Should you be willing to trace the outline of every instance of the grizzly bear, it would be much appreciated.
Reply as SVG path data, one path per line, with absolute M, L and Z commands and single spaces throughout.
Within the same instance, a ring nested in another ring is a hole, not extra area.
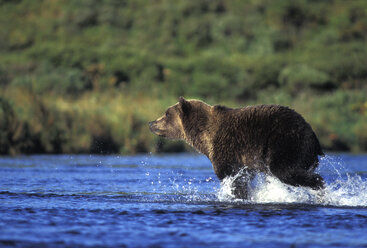
M 305 186 L 316 190 L 324 188 L 324 182 L 321 176 L 314 172 L 319 163 L 318 155 L 324 155 L 319 142 L 311 127 L 300 114 L 287 107 L 278 105 L 260 105 L 234 109 L 219 105 L 211 106 L 199 100 L 186 100 L 181 96 L 179 102 L 168 108 L 163 116 L 156 120 L 149 123 L 150 130 L 160 136 L 173 139 L 182 139 L 199 151 L 207 156 L 212 163 L 215 173 L 220 180 L 230 176 L 237 178 L 233 183 L 232 193 L 238 198 L 248 198 L 248 185 L 256 173 L 260 172 L 276 176 L 284 183 L 294 186 Z

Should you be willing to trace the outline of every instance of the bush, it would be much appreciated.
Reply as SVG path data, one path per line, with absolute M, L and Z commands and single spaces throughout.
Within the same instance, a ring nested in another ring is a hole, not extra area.
M 212 97 L 219 99 L 223 99 L 228 98 L 237 99 L 246 94 L 246 91 L 250 90 L 246 80 L 247 76 L 245 71 L 238 65 L 230 61 L 224 57 L 209 55 L 207 55 L 192 62 L 192 70 L 191 79 L 187 86 L 185 93 L 190 95 L 194 95 L 205 98 Z
M 28 132 L 28 126 L 21 122 L 16 114 L 10 101 L 0 95 L 0 154 L 10 154 L 14 155 L 23 152 L 24 148 L 28 145 L 29 141 L 27 140 Z
M 361 128 L 365 127 L 365 123 L 367 123 L 367 119 L 364 113 L 360 111 L 360 108 L 356 108 L 356 106 L 361 106 L 367 101 L 364 92 L 352 90 L 338 90 L 321 98 L 317 97 L 310 102 L 312 105 L 312 109 L 317 110 L 310 117 L 313 124 L 315 125 L 316 129 L 323 130 L 322 134 L 323 134 L 322 140 L 324 147 L 334 150 L 344 148 L 341 150 L 351 150 L 356 152 L 364 150 L 361 145 L 365 143 L 365 136 L 361 134 Z
M 249 72 L 250 78 L 249 82 L 251 89 L 255 92 L 272 87 L 278 87 L 279 85 L 278 78 L 281 71 L 285 64 L 285 59 L 281 56 L 266 56 L 259 59 L 249 61 L 251 62 L 246 62 L 245 66 Z
M 67 95 L 76 95 L 86 91 L 92 89 L 92 84 L 90 80 L 80 71 L 76 69 L 67 69 L 60 67 L 56 68 L 47 64 L 48 63 L 42 63 L 32 75 L 22 75 L 18 76 L 12 81 L 12 85 L 16 87 L 21 87 L 37 94 L 51 92 L 58 94 Z
M 335 88 L 330 82 L 330 78 L 328 74 L 310 67 L 307 65 L 301 64 L 299 65 L 291 65 L 284 68 L 280 73 L 278 79 L 281 87 L 286 89 L 293 94 L 296 94 L 306 89 L 320 89 Z
M 4 87 L 10 83 L 10 79 L 8 74 L 6 70 L 1 66 L 0 67 L 0 87 Z
M 367 67 L 365 66 L 367 63 L 367 50 L 366 46 L 359 42 L 354 43 L 338 44 L 325 47 L 320 47 L 315 50 L 307 51 L 312 55 L 307 60 L 312 67 L 328 74 L 332 83 L 337 87 L 352 88 L 347 86 L 354 81 L 366 80 L 367 76 Z M 365 84 L 361 82 L 353 87 L 361 88 Z

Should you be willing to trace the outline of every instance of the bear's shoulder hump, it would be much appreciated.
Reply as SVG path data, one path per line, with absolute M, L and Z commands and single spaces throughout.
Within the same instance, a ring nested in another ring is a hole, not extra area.
M 231 108 L 221 105 L 214 105 L 213 107 L 214 111 L 223 112 L 231 110 Z

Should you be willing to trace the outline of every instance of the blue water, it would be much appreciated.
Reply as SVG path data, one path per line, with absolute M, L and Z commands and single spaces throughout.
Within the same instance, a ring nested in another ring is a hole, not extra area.
M 135 156 L 40 156 L 0 157 L 0 247 L 217 247 L 367 247 L 367 155 L 329 155 L 322 159 L 319 173 L 325 178 L 327 186 L 324 192 L 318 192 L 303 188 L 298 188 L 285 185 L 275 178 L 259 174 L 251 184 L 250 201 L 236 200 L 231 195 L 230 178 L 221 184 L 216 177 L 208 159 L 200 155 L 185 154 L 164 156 L 147 155 Z

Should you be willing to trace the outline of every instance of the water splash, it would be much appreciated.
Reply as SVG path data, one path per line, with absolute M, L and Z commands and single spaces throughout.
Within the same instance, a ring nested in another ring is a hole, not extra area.
M 320 196 L 320 192 L 307 188 L 290 186 L 283 183 L 278 179 L 274 177 L 269 175 L 265 175 L 261 174 L 256 177 L 249 186 L 249 199 L 243 202 L 256 203 L 298 203 L 317 204 L 321 204 Z M 234 179 L 228 176 L 222 183 L 220 190 L 218 192 L 218 199 L 225 201 L 242 201 L 244 200 L 235 199 L 232 190 L 232 184 Z
M 276 177 L 270 175 L 258 174 L 255 178 L 249 185 L 249 200 L 240 200 L 235 198 L 232 192 L 232 185 L 236 177 L 228 177 L 222 181 L 221 186 L 217 193 L 219 201 L 242 201 L 250 203 L 296 203 L 315 204 L 339 206 L 367 206 L 367 179 L 355 173 L 350 173 L 345 167 L 342 162 L 334 157 L 326 156 L 321 160 L 322 171 L 327 172 L 325 189 L 319 191 L 304 187 L 295 187 L 283 183 Z
M 154 194 L 154 200 L 166 200 L 168 196 L 171 200 L 176 201 L 190 203 L 195 203 L 199 202 L 212 201 L 216 199 L 215 193 L 218 185 L 216 181 L 209 177 L 202 178 L 190 177 L 185 176 L 182 172 L 169 171 L 161 172 L 152 171 L 150 172 L 146 172 L 145 176 L 150 183 L 149 188 L 146 188 L 147 192 Z
M 332 183 L 328 184 L 326 188 L 326 193 L 324 199 L 325 203 L 329 205 L 344 206 L 367 206 L 367 181 L 362 179 L 359 175 L 355 174 L 353 175 L 347 174 L 347 178 L 341 178 Z

